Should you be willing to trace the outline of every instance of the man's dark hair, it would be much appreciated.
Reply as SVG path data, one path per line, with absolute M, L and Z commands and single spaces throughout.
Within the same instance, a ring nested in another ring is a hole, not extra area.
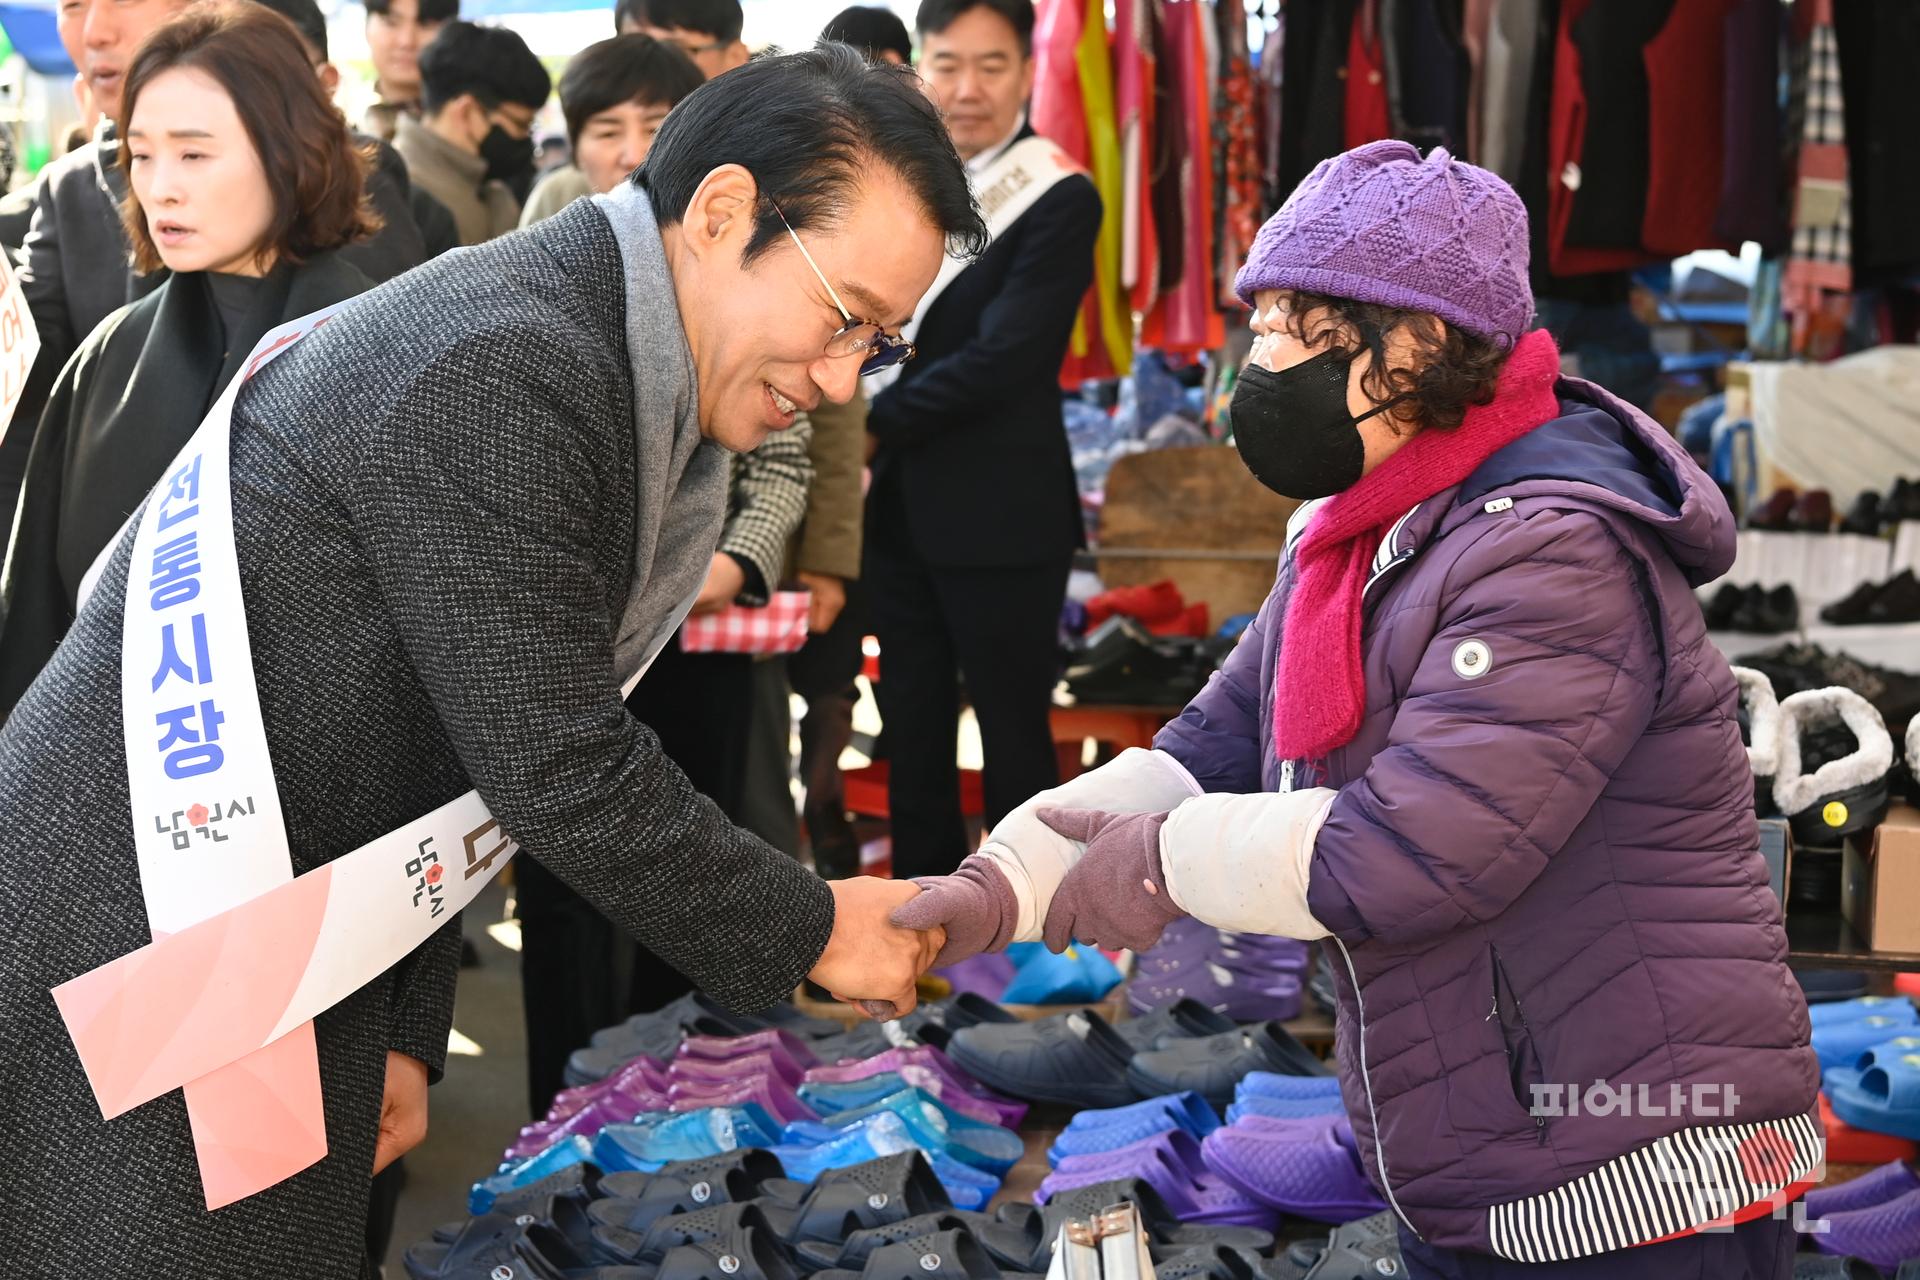
M 417 20 L 423 23 L 446 22 L 459 18 L 459 0 L 417 0 Z M 384 15 L 390 11 L 391 0 L 363 0 L 363 6 L 368 15 L 377 14 Z
M 923 0 L 916 14 L 916 30 L 923 39 L 927 35 L 943 32 L 964 14 L 976 8 L 985 8 L 999 15 L 1012 25 L 1018 37 L 1023 54 L 1031 55 L 1033 29 L 1035 25 L 1035 11 L 1032 0 Z
M 878 60 L 882 51 L 894 51 L 907 63 L 912 62 L 912 43 L 905 24 L 893 11 L 879 6 L 854 5 L 847 8 L 830 20 L 822 30 L 821 40 L 847 44 L 858 50 L 870 60 Z
M 846 45 L 828 44 L 809 51 L 754 61 L 708 82 L 671 111 L 634 180 L 649 193 L 658 222 L 664 227 L 680 222 L 699 184 L 714 168 L 737 163 L 754 175 L 761 197 L 743 262 L 751 263 L 786 232 L 774 202 L 796 231 L 832 226 L 866 169 L 876 164 L 897 173 L 947 239 L 950 251 L 971 257 L 986 247 L 986 230 L 945 125 L 910 69 L 866 61 Z
M 537 111 L 544 105 L 551 89 L 551 77 L 518 34 L 505 28 L 480 26 L 466 21 L 450 21 L 422 50 L 419 56 L 423 109 L 431 115 L 462 95 L 471 94 L 490 109 L 508 101 Z
M 325 20 L 315 0 L 256 0 L 261 4 L 290 21 L 319 61 L 327 61 L 329 56 L 328 34 Z
M 705 76 L 686 54 L 674 44 L 637 33 L 613 37 L 588 46 L 569 61 L 558 88 L 570 146 L 577 146 L 579 134 L 591 116 L 632 101 L 672 108 L 704 83 Z
M 744 26 L 744 17 L 739 0 L 618 0 L 615 13 L 617 31 L 629 22 L 642 26 L 683 30 L 708 35 L 719 45 L 730 45 L 740 40 Z

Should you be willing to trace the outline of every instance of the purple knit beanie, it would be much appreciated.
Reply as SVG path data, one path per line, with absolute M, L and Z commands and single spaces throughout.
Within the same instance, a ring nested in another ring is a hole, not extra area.
M 1526 206 L 1498 175 L 1455 159 L 1442 147 L 1423 158 L 1412 144 L 1393 140 L 1371 143 L 1320 163 L 1261 229 L 1234 286 L 1240 298 L 1251 307 L 1256 292 L 1273 289 L 1301 291 L 1431 313 L 1464 330 L 1511 349 L 1530 324 L 1535 309 L 1529 281 L 1529 233 Z

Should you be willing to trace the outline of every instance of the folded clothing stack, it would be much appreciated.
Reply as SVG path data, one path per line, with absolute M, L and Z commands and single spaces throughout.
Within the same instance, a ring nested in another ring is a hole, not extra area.
M 1308 944 L 1296 940 L 1215 930 L 1188 917 L 1169 926 L 1158 945 L 1137 957 L 1128 991 L 1130 1007 L 1137 1014 L 1150 1012 L 1183 999 L 1192 999 L 1239 1023 L 1297 1018 L 1301 1009 L 1303 984 L 1312 959 Z
M 796 1280 L 814 1274 L 834 1280 L 987 1280 L 1043 1274 L 1062 1226 L 1126 1201 L 1138 1206 L 1159 1280 L 1298 1280 L 1398 1273 L 1397 1245 L 1391 1220 L 1383 1216 L 1340 1227 L 1329 1240 L 1277 1247 L 1273 1233 L 1262 1227 L 1189 1221 L 1146 1179 L 1116 1179 L 1060 1191 L 1043 1207 L 1008 1203 L 991 1215 L 956 1206 L 922 1154 L 912 1150 L 825 1173 L 811 1183 L 791 1179 L 769 1152 L 742 1150 L 643 1172 L 602 1173 L 592 1164 L 575 1165 L 501 1196 L 470 1220 L 448 1224 L 406 1252 L 405 1267 L 411 1280 Z

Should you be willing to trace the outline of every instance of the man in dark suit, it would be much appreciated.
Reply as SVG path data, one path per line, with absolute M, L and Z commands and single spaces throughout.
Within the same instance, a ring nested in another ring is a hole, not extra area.
M 1049 189 L 996 234 L 989 251 L 952 278 L 917 320 L 918 358 L 873 399 L 867 425 L 874 448 L 864 577 L 883 657 L 879 697 L 890 753 L 890 804 L 895 874 L 918 877 L 950 872 L 969 851 L 959 802 L 955 742 L 962 679 L 979 721 L 985 756 L 985 815 L 989 823 L 1059 780 L 1047 717 L 1057 670 L 1057 622 L 1072 554 L 1084 540 L 1057 379 L 1076 314 L 1091 280 L 1102 202 L 1084 174 L 1056 174 Z M 922 73 L 977 187 L 991 187 L 995 163 L 1031 135 L 1024 112 L 1033 81 L 1031 0 L 925 0 L 918 12 Z

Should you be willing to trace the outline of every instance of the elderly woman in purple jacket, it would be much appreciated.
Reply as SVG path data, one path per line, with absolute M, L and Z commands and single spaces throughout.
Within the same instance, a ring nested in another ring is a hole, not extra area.
M 1786 1278 L 1795 1245 L 1785 1206 L 1819 1176 L 1818 1068 L 1758 841 L 1733 675 L 1709 642 L 1692 590 L 1730 567 L 1735 533 L 1725 501 L 1663 429 L 1601 388 L 1561 374 L 1553 340 L 1530 324 L 1526 211 L 1500 178 L 1447 156 L 1383 141 L 1323 163 L 1263 229 L 1236 283 L 1259 338 L 1231 405 L 1236 444 L 1254 476 L 1301 500 L 1270 598 L 1222 670 L 1155 742 L 1035 799 L 995 827 L 982 851 L 901 910 L 901 923 L 948 927 L 948 960 L 1030 938 L 1144 948 L 1182 914 L 1225 929 L 1325 941 L 1338 987 L 1338 1060 L 1346 1105 L 1367 1174 L 1397 1215 L 1412 1276 L 1490 1276 Z M 1569 1090 L 1608 1100 L 1603 1114 L 1567 1105 Z

